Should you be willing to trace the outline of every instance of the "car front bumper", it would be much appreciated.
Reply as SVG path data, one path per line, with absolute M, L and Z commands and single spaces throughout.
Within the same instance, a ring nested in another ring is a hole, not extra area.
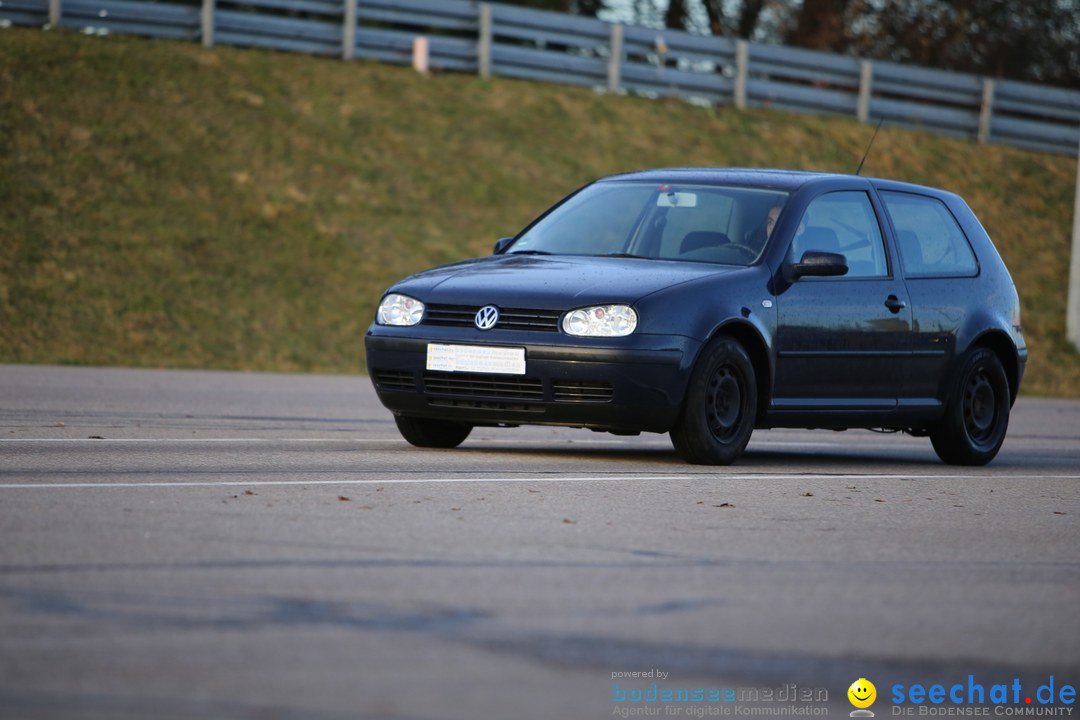
M 692 365 L 701 345 L 695 340 L 679 336 L 657 335 L 634 335 L 626 338 L 587 340 L 546 334 L 538 343 L 535 333 L 501 333 L 497 336 L 447 328 L 391 328 L 373 325 L 365 338 L 368 372 L 382 404 L 395 414 L 450 420 L 476 425 L 542 424 L 587 427 L 617 432 L 668 432 L 677 418 Z M 429 371 L 425 368 L 429 342 L 525 348 L 526 374 L 516 375 Z

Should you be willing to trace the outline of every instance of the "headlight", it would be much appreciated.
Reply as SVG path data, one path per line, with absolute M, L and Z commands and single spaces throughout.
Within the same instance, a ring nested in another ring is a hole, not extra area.
M 637 314 L 631 307 L 624 305 L 607 305 L 582 308 L 571 311 L 564 316 L 562 323 L 563 330 L 569 335 L 587 337 L 622 337 L 633 333 L 637 325 Z
M 396 294 L 388 294 L 381 302 L 377 311 L 377 323 L 382 325 L 401 326 L 413 326 L 419 323 L 425 310 L 425 305 L 418 300 L 404 295 Z

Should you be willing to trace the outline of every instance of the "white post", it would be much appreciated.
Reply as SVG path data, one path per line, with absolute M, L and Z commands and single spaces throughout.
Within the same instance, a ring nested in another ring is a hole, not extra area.
M 1080 352 L 1080 147 L 1078 147 L 1077 162 L 1077 176 L 1072 235 L 1072 247 L 1070 267 L 1069 286 L 1067 298 L 1066 322 L 1067 338 Z
M 610 34 L 610 55 L 608 69 L 608 91 L 614 93 L 618 92 L 621 81 L 621 69 L 623 50 L 623 26 L 619 24 L 612 24 Z
M 734 98 L 735 106 L 740 109 L 745 109 L 747 105 L 748 67 L 749 63 L 749 42 L 741 39 L 736 41 L 736 72 L 734 92 Z
M 866 124 L 869 120 L 869 112 L 872 89 L 873 63 L 868 60 L 861 61 L 859 91 L 857 105 L 857 119 L 861 122 Z
M 345 10 L 343 22 L 342 41 L 342 59 L 347 61 L 353 59 L 355 55 L 356 34 L 357 22 L 357 0 L 345 0 Z
M 991 128 L 992 109 L 995 89 L 995 82 L 991 79 L 984 79 L 982 100 L 978 131 L 978 142 L 985 143 L 989 141 Z
M 201 23 L 202 45 L 207 48 L 213 47 L 214 41 L 214 20 L 215 0 L 203 0 L 201 15 Z
M 414 70 L 423 75 L 429 74 L 429 41 L 427 37 L 423 36 L 414 37 L 412 51 L 412 62 Z
M 49 25 L 52 27 L 59 27 L 61 19 L 61 0 L 49 0 Z
M 488 2 L 479 3 L 479 27 L 478 50 L 478 74 L 484 80 L 491 78 L 491 61 L 493 28 L 492 23 L 492 8 Z

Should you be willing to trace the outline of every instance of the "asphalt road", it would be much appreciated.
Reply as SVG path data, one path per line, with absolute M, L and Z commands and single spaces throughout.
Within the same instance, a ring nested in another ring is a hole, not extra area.
M 403 443 L 364 377 L 59 368 L 0 366 L 0 718 L 602 718 L 629 709 L 683 717 L 782 713 L 791 684 L 829 699 L 796 705 L 846 718 L 848 684 L 864 676 L 878 686 L 877 718 L 893 715 L 893 685 L 1020 682 L 1026 696 L 1048 681 L 1080 685 L 1080 401 L 1020 400 L 1002 453 L 987 469 L 958 469 L 939 464 L 927 440 L 865 432 L 758 431 L 743 461 L 728 469 L 683 465 L 664 436 L 618 438 L 575 429 L 482 429 L 455 451 L 416 450 Z M 740 703 L 615 702 L 619 691 L 657 687 L 738 690 Z M 772 702 L 750 693 L 774 687 Z

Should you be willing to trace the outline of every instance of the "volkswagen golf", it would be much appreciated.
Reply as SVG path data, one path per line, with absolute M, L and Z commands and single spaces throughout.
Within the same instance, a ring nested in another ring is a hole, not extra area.
M 514 236 L 497 241 L 492 255 L 427 270 L 402 280 L 385 291 L 365 340 L 368 369 L 378 396 L 407 442 L 420 447 L 455 448 L 478 426 L 561 425 L 622 434 L 669 433 L 675 449 L 691 464 L 731 464 L 742 454 L 755 428 L 880 428 L 928 437 L 938 456 L 947 464 L 980 465 L 992 461 L 1002 445 L 1027 359 L 1016 289 L 987 232 L 961 197 L 939 189 L 859 176 L 757 169 L 656 169 L 607 177 L 573 192 Z

